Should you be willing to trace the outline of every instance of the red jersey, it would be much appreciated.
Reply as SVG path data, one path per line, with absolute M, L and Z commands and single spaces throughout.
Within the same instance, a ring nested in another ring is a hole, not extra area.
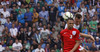
M 79 38 L 79 34 L 80 34 L 79 30 L 78 30 L 74 28 L 70 29 L 72 30 L 65 29 L 60 32 L 61 38 L 62 42 L 63 41 L 64 44 L 63 47 L 64 45 L 63 50 L 67 50 L 68 51 L 72 50 L 75 44 L 76 44 L 75 40 L 81 40 Z M 80 51 L 76 51 L 78 50 L 78 48 L 75 52 L 78 52 Z

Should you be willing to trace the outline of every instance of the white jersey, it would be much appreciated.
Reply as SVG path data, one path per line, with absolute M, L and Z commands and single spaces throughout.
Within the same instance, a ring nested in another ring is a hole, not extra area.
M 75 23 L 73 27 L 77 29 L 79 29 L 80 25 L 75 25 Z M 67 27 L 67 23 L 65 26 L 65 30 Z

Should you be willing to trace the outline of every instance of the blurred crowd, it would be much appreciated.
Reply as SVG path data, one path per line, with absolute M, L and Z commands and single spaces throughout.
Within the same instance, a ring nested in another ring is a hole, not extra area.
M 0 52 L 62 52 L 61 42 L 60 35 L 60 31 L 64 29 L 65 28 L 66 20 L 65 21 L 62 17 L 62 14 L 66 12 L 71 12 L 75 16 L 77 13 L 82 15 L 81 28 L 80 32 L 90 35 L 91 35 L 95 38 L 95 42 L 94 42 L 89 38 L 82 38 L 81 41 L 81 45 L 87 50 L 91 52 L 100 52 L 100 0 L 2 0 L 2 1 L 0 0 Z

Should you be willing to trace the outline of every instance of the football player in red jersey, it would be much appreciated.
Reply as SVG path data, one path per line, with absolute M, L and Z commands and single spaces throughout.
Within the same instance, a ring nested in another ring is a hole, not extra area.
M 75 23 L 73 27 L 79 30 L 80 32 L 81 30 L 81 26 L 82 28 L 81 23 L 82 16 L 80 14 L 76 14 L 74 21 Z M 82 33 L 80 33 L 80 37 L 88 37 L 92 39 L 94 42 L 95 40 L 93 37 L 93 36 Z M 86 50 L 81 46 L 80 45 L 81 49 L 79 49 L 83 52 L 86 52 Z M 65 30 L 67 27 L 67 23 L 65 26 Z
M 63 52 L 80 52 L 79 48 L 81 47 L 79 47 L 80 43 L 79 34 L 80 34 L 79 30 L 78 30 L 74 28 L 73 29 L 74 24 L 74 20 L 71 18 L 70 17 L 67 21 L 67 28 L 61 31 L 60 33 L 62 42 L 63 42 Z
M 81 14 L 76 14 L 75 17 L 74 21 L 75 23 L 73 27 L 79 30 L 80 32 L 81 30 L 82 25 L 81 22 L 82 18 Z M 95 40 L 93 37 L 93 36 L 82 33 L 80 33 L 80 36 L 83 37 L 88 37 L 91 38 L 94 42 Z M 65 26 L 65 30 L 67 27 L 67 23 Z

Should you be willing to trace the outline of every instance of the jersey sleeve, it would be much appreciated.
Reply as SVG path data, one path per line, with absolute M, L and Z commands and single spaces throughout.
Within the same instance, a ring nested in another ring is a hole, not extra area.
M 64 40 L 62 38 L 64 37 L 62 36 L 63 32 L 61 30 L 60 35 L 62 41 Z
M 80 37 L 79 35 L 80 33 L 78 29 L 75 36 L 75 40 L 80 40 Z

